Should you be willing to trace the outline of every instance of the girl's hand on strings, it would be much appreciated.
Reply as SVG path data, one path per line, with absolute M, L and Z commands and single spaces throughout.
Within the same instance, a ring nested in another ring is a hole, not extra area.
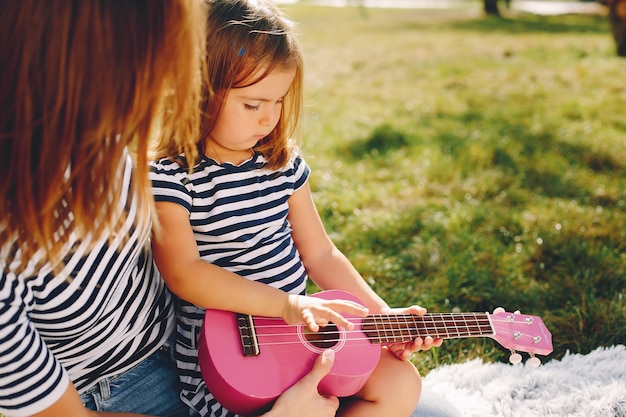
M 367 308 L 355 302 L 341 299 L 329 300 L 313 297 L 290 294 L 283 308 L 281 317 L 289 324 L 299 324 L 303 323 L 312 331 L 318 331 L 321 326 L 325 326 L 331 322 L 352 331 L 355 325 L 341 315 L 348 314 L 360 317 L 365 317 L 369 313 Z
M 402 360 L 408 360 L 412 353 L 422 350 L 428 350 L 434 347 L 440 347 L 444 339 L 435 339 L 430 336 L 424 338 L 418 337 L 410 342 L 386 344 L 386 347 L 397 357 Z M 418 316 L 422 316 L 426 314 L 427 310 L 420 306 L 415 305 L 405 308 L 390 308 L 382 310 L 380 314 L 413 314 Z

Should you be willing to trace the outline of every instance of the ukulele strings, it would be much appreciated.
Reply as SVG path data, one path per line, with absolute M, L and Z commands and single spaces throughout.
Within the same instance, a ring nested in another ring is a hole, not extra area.
M 394 315 L 376 314 L 365 317 L 352 317 L 348 320 L 355 324 L 370 324 L 376 327 L 403 324 L 408 326 L 412 325 L 411 329 L 415 327 L 418 323 L 424 324 L 428 328 L 428 323 L 432 324 L 434 329 L 441 327 L 459 327 L 454 323 L 459 323 L 463 320 L 462 326 L 470 327 L 487 326 L 491 327 L 491 323 L 511 322 L 505 319 L 494 318 L 493 315 L 491 320 L 486 316 L 482 317 L 478 317 L 473 313 L 468 313 L 448 315 L 434 313 L 427 316 L 401 315 Z M 294 327 L 299 325 L 291 325 L 286 323 L 280 318 L 263 317 L 263 321 L 273 321 L 280 322 L 279 324 L 266 326 L 260 325 L 255 325 L 256 328 L 269 327 Z
M 270 341 L 273 338 L 285 337 L 293 333 L 283 334 L 277 333 L 273 334 L 265 333 L 257 334 L 258 346 L 281 345 L 302 345 L 302 340 L 280 341 Z M 374 339 L 381 339 L 379 343 L 383 344 L 404 343 L 412 341 L 417 337 L 426 337 L 418 335 L 406 337 L 406 340 L 382 340 L 386 338 L 385 334 L 378 337 L 358 337 L 349 339 L 350 342 L 367 341 Z M 343 338 L 338 336 L 342 333 L 338 331 L 333 331 L 329 332 L 325 332 L 319 341 L 308 341 L 312 344 L 329 344 L 333 345 L 342 341 Z M 489 337 L 495 333 L 491 332 L 482 334 L 471 334 L 443 335 L 429 335 L 434 338 L 453 339 L 472 337 Z M 532 339 L 534 335 L 522 333 L 519 339 L 526 337 Z M 513 335 L 517 332 L 512 331 L 500 332 L 503 334 Z M 346 330 L 346 333 L 352 333 L 356 331 Z M 316 331 L 309 334 L 315 335 Z
M 375 323 L 373 329 L 368 329 L 369 333 L 377 336 L 350 338 L 350 341 L 361 341 L 374 339 L 402 339 L 407 342 L 413 340 L 417 337 L 427 337 L 449 339 L 471 337 L 487 337 L 495 334 L 490 323 L 512 323 L 508 320 L 496 318 L 492 316 L 492 320 L 482 319 L 477 323 L 450 326 L 448 322 L 439 323 L 439 326 L 435 325 L 429 326 L 424 320 L 422 328 L 410 327 L 409 323 L 400 321 L 386 322 L 393 325 L 404 325 L 408 327 L 401 327 L 382 329 L 377 328 Z M 288 337 L 294 334 L 293 329 L 301 326 L 305 329 L 303 333 L 312 337 L 321 339 L 310 343 L 339 343 L 342 339 L 341 334 L 365 334 L 364 330 L 358 329 L 324 330 L 323 325 L 318 332 L 311 331 L 304 325 L 290 325 L 279 319 L 266 318 L 265 320 L 275 320 L 281 323 L 255 326 L 259 345 L 278 345 L 301 344 L 301 340 L 285 341 L 271 341 L 272 338 Z M 533 338 L 533 335 L 519 331 L 503 328 L 497 333 L 506 335 Z M 356 325 L 362 324 L 368 320 L 361 318 L 357 318 L 350 321 Z M 276 333 L 259 331 L 268 329 L 276 329 Z M 396 340 L 383 343 L 401 343 Z M 328 325 L 338 327 L 332 323 Z M 415 316 L 419 318 L 423 316 Z
M 448 320 L 440 320 L 436 321 L 432 320 L 423 320 L 419 323 L 423 326 L 416 327 L 418 322 L 411 318 L 413 324 L 406 320 L 399 320 L 406 316 L 402 316 L 398 319 L 393 321 L 387 320 L 383 322 L 377 322 L 369 317 L 363 318 L 351 318 L 350 321 L 354 326 L 368 324 L 374 327 L 366 331 L 375 331 L 384 332 L 420 330 L 435 331 L 438 329 L 448 329 L 457 330 L 461 328 L 465 328 L 469 329 L 487 327 L 492 331 L 491 323 L 512 323 L 505 319 L 496 319 L 489 320 L 486 318 L 477 320 L 473 322 L 465 322 L 461 324 L 456 324 L 456 322 Z M 264 318 L 264 321 L 271 321 L 275 320 L 279 324 L 259 325 L 255 325 L 255 329 L 272 328 L 292 328 L 300 326 L 307 326 L 304 324 L 293 325 L 285 323 L 281 318 Z M 329 323 L 325 326 L 338 326 L 333 323 Z M 392 327 L 390 326 L 404 325 L 408 327 Z M 324 325 L 319 324 L 321 329 Z M 389 316 L 380 316 L 384 318 Z M 380 324 L 382 329 L 378 328 Z M 416 317 L 421 319 L 421 316 Z

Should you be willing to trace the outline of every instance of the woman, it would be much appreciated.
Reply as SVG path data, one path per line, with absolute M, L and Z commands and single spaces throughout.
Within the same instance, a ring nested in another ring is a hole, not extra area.
M 146 153 L 151 133 L 157 129 L 162 140 L 192 152 L 192 147 L 172 138 L 195 138 L 199 91 L 199 66 L 205 20 L 201 3 L 191 0 L 139 0 L 120 2 L 105 0 L 1 0 L 0 5 L 0 61 L 3 67 L 0 82 L 0 216 L 0 413 L 9 416 L 99 416 L 94 410 L 112 412 L 113 417 L 127 412 L 165 416 L 187 416 L 187 409 L 179 400 L 176 374 L 168 350 L 168 339 L 174 327 L 172 299 L 154 265 L 149 247 L 152 202 L 146 174 Z M 319 397 L 314 387 L 332 363 L 332 357 L 322 357 L 313 373 L 280 399 L 269 415 L 332 416 L 338 400 Z M 131 162 L 129 147 L 135 150 L 136 160 Z

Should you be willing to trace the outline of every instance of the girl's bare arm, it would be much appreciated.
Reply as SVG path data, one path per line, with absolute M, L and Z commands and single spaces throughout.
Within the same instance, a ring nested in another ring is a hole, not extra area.
M 322 289 L 340 289 L 351 293 L 359 298 L 372 313 L 377 313 L 389 306 L 375 293 L 347 258 L 336 247 L 326 232 L 313 201 L 308 182 L 290 197 L 288 219 L 292 227 L 292 233 L 294 241 L 303 261 L 309 277 Z
M 155 261 L 170 290 L 183 299 L 201 307 L 272 317 L 281 317 L 290 323 L 306 323 L 312 330 L 316 330 L 316 323 L 324 323 L 330 321 L 346 327 L 352 326 L 340 313 L 347 313 L 361 316 L 367 313 L 362 307 L 354 303 L 341 301 L 322 301 L 316 298 L 291 295 L 265 284 L 254 282 L 201 259 L 190 224 L 187 211 L 178 204 L 166 202 L 161 202 L 156 205 L 160 228 L 153 236 L 152 244 Z

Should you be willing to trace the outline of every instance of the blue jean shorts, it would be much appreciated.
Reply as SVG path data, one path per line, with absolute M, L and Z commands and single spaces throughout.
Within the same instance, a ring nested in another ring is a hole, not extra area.
M 93 387 L 81 394 L 81 399 L 85 407 L 94 411 L 115 412 L 129 412 L 160 417 L 185 417 L 189 415 L 188 409 L 179 398 L 180 386 L 175 365 L 168 344 L 164 346 L 133 368 L 122 374 L 102 379 Z

